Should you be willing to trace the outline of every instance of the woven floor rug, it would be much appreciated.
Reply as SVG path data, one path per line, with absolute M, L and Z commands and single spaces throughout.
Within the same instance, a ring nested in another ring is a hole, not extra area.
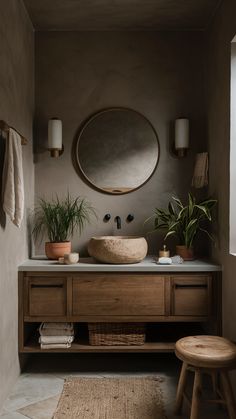
M 52 419 L 149 419 L 167 419 L 164 413 L 162 393 L 160 387 L 160 379 L 157 377 L 144 377 L 134 378 L 131 377 L 127 378 L 70 378 L 65 380 L 63 390 L 55 413 Z

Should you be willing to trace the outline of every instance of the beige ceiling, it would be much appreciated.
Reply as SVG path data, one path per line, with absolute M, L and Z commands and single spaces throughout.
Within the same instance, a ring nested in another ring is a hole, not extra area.
M 201 30 L 206 28 L 221 0 L 23 0 L 36 30 Z

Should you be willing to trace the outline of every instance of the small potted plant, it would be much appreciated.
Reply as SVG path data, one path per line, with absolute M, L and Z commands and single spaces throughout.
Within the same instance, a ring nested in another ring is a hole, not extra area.
M 48 237 L 49 241 L 45 243 L 45 253 L 48 259 L 57 259 L 64 256 L 64 254 L 71 252 L 71 243 L 70 239 L 73 235 L 75 231 L 78 231 L 80 235 L 86 224 L 90 222 L 91 216 L 95 215 L 95 211 L 92 207 L 86 200 L 79 197 L 74 198 L 68 193 L 65 199 L 61 199 L 57 196 L 50 201 L 48 201 L 40 197 L 38 206 L 34 209 L 34 221 L 33 234 L 36 240 L 40 238 L 41 240 L 44 236 Z
M 211 240 L 212 237 L 203 224 L 207 221 L 212 222 L 211 211 L 217 201 L 213 199 L 208 199 L 196 204 L 196 200 L 190 192 L 188 195 L 188 201 L 187 205 L 183 204 L 179 198 L 172 197 L 173 202 L 169 202 L 168 206 L 168 210 L 164 210 L 156 208 L 154 215 L 147 220 L 154 218 L 154 230 L 163 229 L 167 230 L 164 240 L 171 236 L 177 236 L 178 244 L 176 247 L 176 254 L 180 255 L 185 260 L 194 260 L 193 245 L 194 241 L 197 235 L 200 231 L 206 234 Z

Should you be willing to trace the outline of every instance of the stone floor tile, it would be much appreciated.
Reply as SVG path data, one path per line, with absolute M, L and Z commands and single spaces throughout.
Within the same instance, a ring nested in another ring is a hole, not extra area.
M 31 404 L 22 408 L 18 410 L 18 412 L 24 415 L 28 418 L 33 419 L 51 419 L 56 409 L 60 395 L 59 393 L 57 396 L 54 396 L 47 399 L 45 399 L 36 403 Z
M 51 374 L 42 374 L 28 373 L 20 376 L 11 394 L 5 402 L 3 407 L 8 411 L 15 411 L 19 409 L 32 403 L 35 403 L 43 399 L 56 395 L 62 391 L 64 380 L 60 378 L 56 377 Z
M 23 415 L 17 412 L 5 412 L 0 415 L 0 418 L 3 419 L 26 419 L 26 416 Z

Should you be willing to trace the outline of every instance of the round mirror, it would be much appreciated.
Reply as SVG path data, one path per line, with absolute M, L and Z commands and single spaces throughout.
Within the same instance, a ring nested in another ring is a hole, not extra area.
M 82 128 L 76 143 L 76 160 L 80 170 L 89 183 L 98 189 L 111 194 L 122 194 L 130 192 L 138 188 L 146 182 L 152 175 L 157 165 L 159 156 L 159 147 L 157 135 L 151 123 L 143 116 L 135 111 L 123 108 L 112 108 L 100 112 L 92 116 L 85 124 Z

